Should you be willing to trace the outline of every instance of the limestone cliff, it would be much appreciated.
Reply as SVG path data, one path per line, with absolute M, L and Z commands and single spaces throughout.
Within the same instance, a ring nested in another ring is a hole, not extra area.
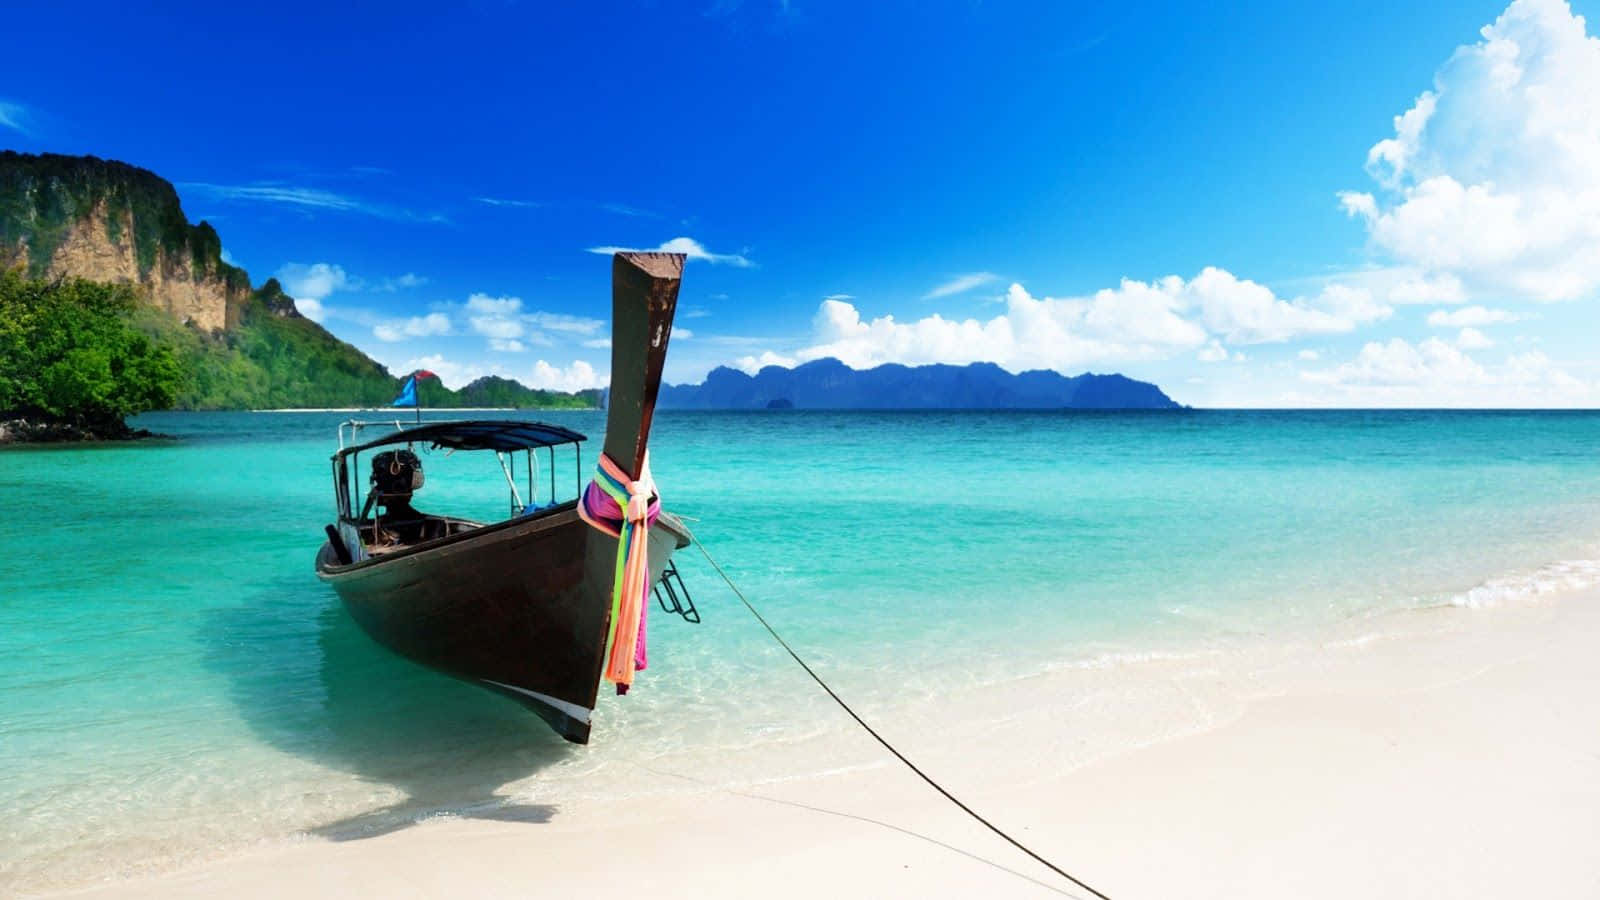
M 149 171 L 118 162 L 89 157 L 20 154 L 0 151 L 0 267 L 22 265 L 31 277 L 77 277 L 99 282 L 136 284 L 147 303 L 207 332 L 236 327 L 251 292 L 247 273 L 222 261 L 220 239 L 208 223 L 189 224 L 172 185 Z

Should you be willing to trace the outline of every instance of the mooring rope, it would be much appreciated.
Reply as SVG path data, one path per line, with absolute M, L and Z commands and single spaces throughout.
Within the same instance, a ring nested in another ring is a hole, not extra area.
M 1025 845 L 985 818 L 951 793 L 916 765 L 882 736 L 847 704 L 797 653 L 777 632 L 748 599 L 712 556 L 701 540 L 690 531 L 689 537 L 732 591 L 771 636 L 832 699 L 873 738 L 920 778 L 968 815 L 1033 859 L 1100 900 L 1111 900 L 1108 896 L 1067 872 Z

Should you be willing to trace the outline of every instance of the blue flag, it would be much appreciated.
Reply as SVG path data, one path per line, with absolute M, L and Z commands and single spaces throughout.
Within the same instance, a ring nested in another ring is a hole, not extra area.
M 398 397 L 390 405 L 394 407 L 410 407 L 419 408 L 419 403 L 417 389 L 417 383 L 419 379 L 439 377 L 429 370 L 416 370 L 405 381 Z
M 407 378 L 398 397 L 392 402 L 391 407 L 418 407 L 416 384 L 416 374 Z

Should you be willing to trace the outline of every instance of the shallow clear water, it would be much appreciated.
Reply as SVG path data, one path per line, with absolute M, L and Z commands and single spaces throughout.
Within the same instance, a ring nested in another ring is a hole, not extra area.
M 868 711 L 938 697 L 955 686 L 1015 679 L 1079 660 L 1227 644 L 1241 636 L 1284 634 L 1415 605 L 1510 602 L 1526 592 L 1600 577 L 1600 414 L 1527 412 L 785 413 L 662 413 L 653 436 L 653 468 L 666 500 L 810 661 Z M 178 439 L 133 445 L 11 449 L 0 459 L 0 889 L 40 889 L 120 874 L 308 831 L 338 838 L 386 830 L 437 810 L 535 820 L 607 789 L 603 773 L 623 747 L 635 760 L 697 750 L 724 755 L 831 727 L 825 698 L 788 677 L 789 664 L 694 553 L 679 558 L 706 622 L 652 619 L 652 666 L 628 698 L 603 698 L 593 746 L 569 749 L 516 705 L 389 657 L 356 629 L 310 567 L 331 510 L 328 459 L 339 414 L 151 414 L 138 423 Z M 492 461 L 434 453 L 419 506 L 499 516 L 506 505 Z M 548 413 L 539 416 L 599 437 L 601 413 Z M 571 458 L 558 458 L 560 492 L 575 490 Z M 743 772 L 759 778 L 761 756 L 746 753 Z

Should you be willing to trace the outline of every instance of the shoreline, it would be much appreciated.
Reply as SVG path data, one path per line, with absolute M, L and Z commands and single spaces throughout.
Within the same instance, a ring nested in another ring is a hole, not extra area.
M 1590 587 L 1499 607 L 1438 606 L 1349 621 L 1310 634 L 1263 641 L 1249 653 L 1135 661 L 1108 667 L 1070 667 L 1002 684 L 977 685 L 868 716 L 886 736 L 963 800 L 1062 867 L 1114 897 L 1575 896 L 1600 886 L 1600 864 L 1586 850 L 1600 841 L 1600 704 L 1584 690 L 1600 679 L 1591 645 L 1600 632 L 1600 588 Z M 758 884 L 770 894 L 1049 896 L 1060 880 L 960 814 L 851 726 L 763 747 L 738 775 L 689 749 L 662 757 L 621 756 L 593 774 L 621 790 L 610 802 L 540 803 L 541 796 L 507 796 L 504 806 L 431 818 L 373 836 L 301 837 L 164 874 L 105 883 L 67 896 L 113 897 L 381 893 L 437 895 L 575 891 L 644 883 L 663 896 L 747 896 Z M 833 753 L 825 772 L 814 767 L 822 750 Z

